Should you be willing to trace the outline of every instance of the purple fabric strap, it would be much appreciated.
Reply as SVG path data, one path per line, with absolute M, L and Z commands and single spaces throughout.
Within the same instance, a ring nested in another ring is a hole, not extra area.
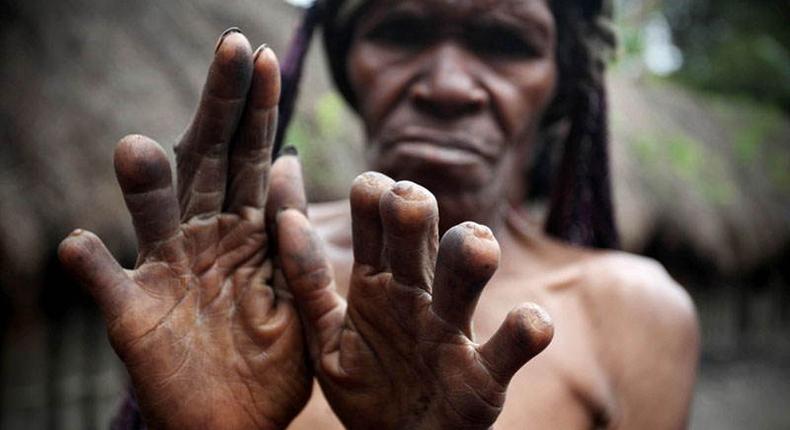
M 296 31 L 291 42 L 290 47 L 281 66 L 281 95 L 279 105 L 279 119 L 273 152 L 276 157 L 282 147 L 287 128 L 292 118 L 296 100 L 298 96 L 300 79 L 302 75 L 305 58 L 309 49 L 314 30 L 321 21 L 323 16 L 323 1 L 317 1 L 308 8 L 302 21 Z
M 128 385 L 127 392 L 122 402 L 116 415 L 113 419 L 110 425 L 110 430 L 146 430 L 147 428 L 143 421 L 137 401 L 131 385 Z

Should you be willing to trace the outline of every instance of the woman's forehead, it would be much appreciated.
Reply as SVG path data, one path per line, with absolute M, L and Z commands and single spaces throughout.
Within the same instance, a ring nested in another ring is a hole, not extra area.
M 363 3 L 370 3 L 371 8 L 379 10 L 398 10 L 403 9 L 421 11 L 427 14 L 438 13 L 447 14 L 451 16 L 497 12 L 503 12 L 520 16 L 530 16 L 548 10 L 548 0 L 371 0 Z
M 525 24 L 548 24 L 553 22 L 548 0 L 372 0 L 368 2 L 369 10 L 362 19 L 369 18 L 374 19 L 379 16 L 398 11 L 405 11 L 444 21 L 458 20 L 463 21 L 481 19 L 498 16 L 514 20 L 521 21 Z

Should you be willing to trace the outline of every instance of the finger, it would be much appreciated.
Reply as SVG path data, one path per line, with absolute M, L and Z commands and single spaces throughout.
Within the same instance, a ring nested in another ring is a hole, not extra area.
M 184 137 L 176 148 L 178 170 L 178 194 L 182 212 L 182 219 L 219 213 L 223 205 L 227 178 L 228 148 L 238 126 L 246 100 L 252 76 L 252 54 L 249 42 L 237 29 L 229 29 L 221 37 L 217 47 L 214 60 L 210 68 L 201 99 L 193 120 Z
M 279 214 L 277 218 L 279 252 L 283 273 L 288 287 L 294 297 L 294 301 L 302 316 L 309 336 L 317 341 L 321 348 L 330 341 L 342 326 L 345 312 L 345 302 L 336 292 L 332 267 L 326 257 L 320 239 L 303 213 L 295 209 L 287 209 Z
M 280 75 L 278 62 L 272 50 L 262 45 L 253 55 L 253 75 L 250 90 L 240 124 L 234 139 L 229 161 L 229 175 L 228 194 L 225 205 L 229 211 L 236 212 L 243 207 L 264 208 L 266 188 L 271 162 L 271 150 L 276 131 L 277 119 L 277 108 L 280 91 Z
M 471 222 L 466 222 L 452 228 L 446 232 L 440 242 L 433 286 L 433 297 L 432 308 L 442 319 L 458 328 L 471 338 L 471 321 L 479 297 L 484 287 L 498 267 L 500 252 L 499 246 L 490 229 L 484 226 Z
M 352 218 L 352 228 L 354 259 L 356 263 L 370 266 L 379 271 L 384 269 L 382 255 L 384 247 L 383 230 L 379 208 L 382 196 L 392 188 L 394 182 L 391 178 L 376 172 L 367 172 L 357 176 L 352 185 L 350 195 L 350 202 Z
M 130 135 L 120 140 L 114 154 L 114 163 L 117 178 L 122 190 L 126 204 L 131 216 L 138 240 L 138 245 L 142 255 L 157 245 L 173 237 L 179 229 L 179 208 L 172 182 L 170 165 L 165 151 L 154 141 L 144 136 Z
M 58 255 L 61 263 L 91 294 L 108 322 L 113 320 L 123 313 L 126 306 L 133 301 L 131 285 L 131 280 L 113 257 L 99 238 L 92 233 L 81 230 L 76 230 L 62 241 L 58 249 Z
M 523 304 L 510 312 L 504 322 L 488 342 L 481 346 L 479 351 L 489 369 L 497 380 L 504 385 L 508 383 L 514 374 L 531 359 L 547 347 L 553 338 L 554 328 L 550 318 L 544 310 L 535 304 Z
M 273 164 L 271 170 L 271 176 L 266 207 L 266 220 L 269 225 L 276 223 L 278 213 L 286 209 L 295 209 L 306 215 L 307 211 L 307 201 L 304 186 L 301 165 L 295 147 L 284 147 L 282 153 Z
M 438 239 L 438 207 L 434 196 L 426 189 L 412 182 L 400 181 L 381 197 L 380 210 L 384 235 L 386 259 L 394 279 L 404 285 L 416 286 L 430 292 L 435 265 Z

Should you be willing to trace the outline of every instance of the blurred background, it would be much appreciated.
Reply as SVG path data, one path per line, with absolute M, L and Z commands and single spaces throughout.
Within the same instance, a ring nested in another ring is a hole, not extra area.
M 0 429 L 104 429 L 124 389 L 124 372 L 107 343 L 103 326 L 88 296 L 62 273 L 55 259 L 56 245 L 76 226 L 96 231 L 127 267 L 134 263 L 135 241 L 112 170 L 112 152 L 116 141 L 125 134 L 139 131 L 154 138 L 170 150 L 192 115 L 217 37 L 226 27 L 240 26 L 253 43 L 266 42 L 282 55 L 299 16 L 299 8 L 281 0 L 183 1 L 0 0 L 0 303 Z M 790 214 L 790 37 L 787 2 L 779 0 L 748 2 L 737 0 L 620 0 L 617 8 L 621 47 L 608 77 L 612 101 L 613 163 L 617 213 L 626 250 L 658 258 L 695 299 L 702 323 L 703 354 L 691 421 L 692 429 L 790 429 Z M 302 153 L 310 197 L 317 201 L 344 197 L 354 176 L 364 168 L 357 121 L 330 86 L 321 49 L 314 49 L 309 58 L 297 117 L 287 139 Z

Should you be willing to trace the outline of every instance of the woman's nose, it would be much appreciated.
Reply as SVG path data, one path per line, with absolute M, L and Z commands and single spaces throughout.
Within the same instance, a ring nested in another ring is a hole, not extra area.
M 488 95 L 475 78 L 471 70 L 474 59 L 461 48 L 447 43 L 426 54 L 424 69 L 412 87 L 411 92 L 412 99 L 418 108 L 426 112 L 439 117 L 451 119 L 460 116 L 473 114 L 482 110 L 488 104 Z

